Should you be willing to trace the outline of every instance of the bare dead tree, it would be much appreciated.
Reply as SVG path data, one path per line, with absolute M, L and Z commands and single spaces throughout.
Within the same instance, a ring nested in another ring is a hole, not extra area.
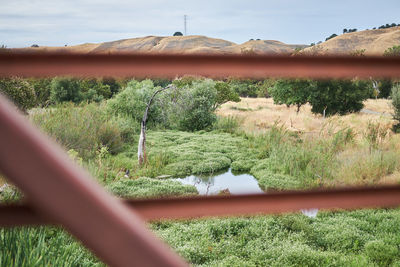
M 380 92 L 378 85 L 378 81 L 372 80 L 374 91 L 375 98 L 377 99 L 378 96 Z
M 146 156 L 146 124 L 148 116 L 148 112 L 151 104 L 156 95 L 161 92 L 167 89 L 176 87 L 171 84 L 154 92 L 147 105 L 145 110 L 141 124 L 141 129 L 138 146 L 138 158 L 139 166 L 140 166 L 145 162 L 146 162 L 147 157 Z

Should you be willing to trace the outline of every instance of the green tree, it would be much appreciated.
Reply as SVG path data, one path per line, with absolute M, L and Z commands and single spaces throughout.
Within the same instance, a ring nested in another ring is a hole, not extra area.
M 392 105 L 394 109 L 393 119 L 397 121 L 397 125 L 396 123 L 393 127 L 393 129 L 395 132 L 399 132 L 400 128 L 400 85 L 398 84 L 397 84 L 392 88 L 391 95 L 392 101 Z
M 363 107 L 363 101 L 369 97 L 372 93 L 372 88 L 370 82 L 358 80 L 321 80 L 315 82 L 310 88 L 308 100 L 312 107 L 312 112 L 328 115 L 338 114 L 343 115 L 347 113 L 360 111 Z
M 26 80 L 16 77 L 8 78 L 0 79 L 0 92 L 4 94 L 16 105 L 23 111 L 25 112 L 29 109 L 35 106 L 36 102 L 36 98 L 35 91 L 32 85 L 30 85 Z
M 379 83 L 379 93 L 378 97 L 381 98 L 388 98 L 391 94 L 392 89 L 393 85 L 393 84 L 392 80 L 388 79 L 382 79 Z
M 215 88 L 217 92 L 216 101 L 214 105 L 215 110 L 218 106 L 219 106 L 229 101 L 238 102 L 240 102 L 240 98 L 238 94 L 234 91 L 232 89 L 228 84 L 222 81 L 219 81 L 215 83 Z
M 226 81 L 232 89 L 234 91 L 242 97 L 257 97 L 257 91 L 259 86 L 259 82 L 258 80 L 244 79 L 240 79 L 230 78 Z
M 108 112 L 117 115 L 124 117 L 130 118 L 139 123 L 141 122 L 147 105 L 150 99 L 154 92 L 161 88 L 159 87 L 155 87 L 151 80 L 144 80 L 140 82 L 135 80 L 132 80 L 127 84 L 126 88 L 119 93 L 113 98 L 107 101 L 107 108 Z M 150 107 L 148 114 L 148 121 L 150 125 L 152 125 L 163 122 L 162 119 L 163 117 L 161 113 L 159 102 L 156 98 L 154 102 Z
M 291 80 L 281 79 L 283 80 L 278 80 L 272 88 L 270 88 L 269 93 L 273 98 L 275 104 L 285 104 L 288 106 L 295 105 L 297 108 L 297 114 L 300 110 L 300 107 L 308 102 L 309 90 L 311 83 L 310 81 L 302 79 L 297 79 Z
M 52 79 L 50 78 L 34 78 L 27 80 L 33 87 L 35 91 L 36 97 L 37 102 L 36 105 L 43 107 L 47 106 L 49 103 L 51 91 L 51 83 Z
M 179 129 L 182 130 L 195 131 L 204 129 L 211 126 L 216 120 L 216 116 L 214 113 L 216 106 L 218 92 L 215 88 L 215 82 L 209 79 L 205 80 L 197 81 L 193 82 L 192 86 L 182 90 L 184 95 L 180 104 L 181 110 L 179 122 Z
M 338 36 L 337 34 L 333 34 L 331 35 L 328 37 L 327 37 L 325 41 L 329 41 L 328 40 Z
M 121 85 L 117 80 L 112 77 L 104 77 L 101 81 L 102 84 L 104 85 L 108 85 L 110 89 L 111 93 L 111 95 L 115 95 L 116 94 L 120 91 L 121 87 Z
M 100 80 L 96 79 L 84 79 L 79 81 L 80 88 L 82 95 L 82 100 L 86 100 L 89 102 L 99 102 L 103 100 L 103 99 L 107 99 L 111 97 L 112 93 L 109 85 L 105 84 L 103 84 Z
M 50 101 L 54 103 L 69 102 L 80 103 L 83 99 L 83 94 L 82 94 L 79 80 L 75 78 L 61 77 L 57 77 L 52 80 L 51 85 Z

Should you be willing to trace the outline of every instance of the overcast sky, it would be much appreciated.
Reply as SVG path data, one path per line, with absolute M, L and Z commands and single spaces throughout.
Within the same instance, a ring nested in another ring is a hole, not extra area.
M 54 46 L 71 45 L 89 42 L 100 42 L 152 35 L 166 36 L 171 35 L 176 31 L 184 32 L 183 15 L 188 15 L 187 30 L 188 35 L 205 35 L 211 37 L 220 38 L 238 43 L 242 43 L 251 39 L 277 40 L 292 44 L 307 44 L 323 40 L 332 33 L 341 34 L 343 28 L 356 28 L 360 30 L 368 29 L 388 23 L 400 23 L 400 0 L 387 0 L 383 1 L 373 0 L 263 0 L 240 0 L 201 0 L 197 1 L 181 0 L 171 0 L 167 1 L 155 0 L 136 1 L 120 0 L 0 0 L 0 44 L 9 47 L 22 47 L 34 44 Z

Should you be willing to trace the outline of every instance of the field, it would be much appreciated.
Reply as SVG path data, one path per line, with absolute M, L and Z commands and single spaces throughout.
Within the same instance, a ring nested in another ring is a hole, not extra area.
M 229 102 L 222 105 L 217 114 L 223 116 L 233 116 L 241 119 L 247 130 L 254 131 L 263 131 L 271 127 L 275 121 L 279 121 L 283 125 L 289 130 L 293 131 L 297 131 L 305 133 L 318 133 L 327 127 L 339 129 L 345 127 L 349 127 L 361 134 L 369 121 L 377 121 L 390 127 L 393 122 L 391 116 L 393 109 L 389 100 L 383 99 L 369 99 L 364 102 L 365 105 L 364 110 L 372 111 L 371 114 L 362 112 L 358 113 L 354 113 L 342 116 L 337 115 L 332 117 L 324 118 L 320 115 L 311 114 L 311 108 L 309 104 L 302 106 L 300 112 L 296 114 L 296 107 L 286 107 L 286 105 L 275 105 L 272 98 L 241 98 L 241 101 L 237 103 L 233 102 Z
M 382 114 L 357 113 L 344 116 L 335 116 L 327 118 L 311 114 L 309 105 L 302 107 L 299 114 L 292 108 L 274 105 L 271 99 L 261 98 L 242 98 L 238 103 L 228 102 L 217 110 L 218 118 L 211 128 L 193 132 L 170 130 L 155 127 L 147 132 L 148 160 L 144 166 L 137 166 L 137 145 L 138 135 L 137 124 L 105 116 L 103 104 L 67 105 L 30 112 L 29 119 L 65 147 L 71 157 L 91 172 L 93 176 L 111 192 L 120 197 L 144 197 L 198 194 L 195 188 L 172 180 L 158 177 L 168 175 L 172 178 L 194 174 L 211 173 L 229 168 L 254 175 L 263 191 L 355 185 L 400 183 L 400 135 L 391 133 L 391 109 L 389 100 L 367 100 L 365 109 Z M 248 217 L 159 222 L 150 223 L 149 227 L 178 253 L 194 266 L 400 266 L 400 209 L 380 209 L 376 210 L 338 211 L 334 212 L 320 211 L 315 219 L 299 213 L 271 216 Z M 52 227 L 0 229 L 0 266 L 103 266 L 100 261 L 62 230 Z M 11 201 L 20 195 L 3 195 L 3 200 Z M 130 179 L 124 178 L 126 168 L 130 170 Z M 113 138 L 118 130 L 121 135 L 120 139 Z M 106 145 L 98 146 L 99 140 Z

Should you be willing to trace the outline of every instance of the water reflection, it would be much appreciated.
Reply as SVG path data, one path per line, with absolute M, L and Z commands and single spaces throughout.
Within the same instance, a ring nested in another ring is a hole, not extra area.
M 264 193 L 262 189 L 260 188 L 256 179 L 252 175 L 246 174 L 234 174 L 230 169 L 221 173 L 215 173 L 212 175 L 205 176 L 203 175 L 192 175 L 185 178 L 179 179 L 175 179 L 183 184 L 194 185 L 197 189 L 200 195 L 214 195 L 218 193 L 223 190 L 229 190 L 229 194 L 243 194 L 260 193 Z

